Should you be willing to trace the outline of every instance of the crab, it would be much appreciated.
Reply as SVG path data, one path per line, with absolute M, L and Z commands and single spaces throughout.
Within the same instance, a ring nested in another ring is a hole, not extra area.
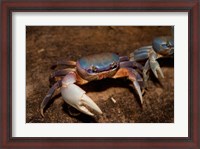
M 158 78 L 158 73 L 160 74 L 163 79 L 164 77 L 164 75 L 157 60 L 158 58 L 172 56 L 174 53 L 174 40 L 172 36 L 162 36 L 154 39 L 152 45 L 148 46 L 145 46 L 135 50 L 130 55 L 130 61 L 138 62 L 147 60 L 143 68 L 143 72 L 144 86 L 147 86 L 147 81 L 149 77 L 149 75 L 147 74 L 150 69 L 151 69 L 156 78 Z M 172 29 L 173 31 L 173 28 Z
M 130 61 L 128 56 L 120 56 L 117 54 L 108 52 L 106 53 L 101 53 L 87 56 L 83 57 L 76 61 L 72 61 L 62 60 L 57 62 L 53 67 L 60 65 L 66 65 L 67 68 L 55 71 L 50 75 L 50 80 L 56 80 L 55 82 L 49 90 L 47 94 L 44 98 L 40 106 L 40 111 L 42 116 L 44 117 L 44 109 L 49 102 L 52 98 L 52 96 L 57 89 L 60 88 L 61 94 L 65 102 L 81 112 L 88 115 L 92 116 L 96 115 L 93 113 L 102 114 L 102 111 L 92 99 L 88 96 L 84 90 L 80 88 L 80 86 L 94 80 L 101 80 L 105 78 L 120 78 L 125 77 L 132 81 L 133 85 L 137 92 L 139 96 L 142 105 L 143 101 L 142 93 L 141 89 L 143 85 L 143 79 L 137 70 L 142 70 L 142 66 L 138 63 L 134 61 Z

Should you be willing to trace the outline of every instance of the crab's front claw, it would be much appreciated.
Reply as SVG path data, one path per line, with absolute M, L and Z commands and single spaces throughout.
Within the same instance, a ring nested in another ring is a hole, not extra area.
M 157 71 L 159 73 L 163 79 L 164 77 L 164 75 L 161 68 L 160 67 L 159 62 L 158 64 L 157 60 L 150 60 L 150 67 L 152 71 L 156 77 L 157 79 L 158 77 Z
M 62 86 L 61 91 L 62 96 L 65 101 L 66 102 L 70 105 L 75 108 L 81 112 L 85 113 L 85 114 L 93 116 L 94 114 L 87 109 L 87 107 L 90 108 L 99 114 L 103 114 L 102 113 L 101 109 L 97 106 L 93 100 L 84 93 L 87 93 L 78 86 L 74 84 L 70 84 L 66 86 Z

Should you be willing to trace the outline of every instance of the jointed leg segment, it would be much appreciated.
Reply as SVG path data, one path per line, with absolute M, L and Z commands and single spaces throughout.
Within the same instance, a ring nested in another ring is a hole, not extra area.
M 43 100 L 40 106 L 40 111 L 42 116 L 44 117 L 44 112 L 43 114 L 44 110 L 44 109 L 51 99 L 53 94 L 54 93 L 56 89 L 60 88 L 62 84 L 61 81 L 56 82 L 53 86 L 52 86 Z
M 140 98 L 141 103 L 143 103 L 143 101 L 141 89 L 139 84 L 138 81 L 142 81 L 142 79 L 140 75 L 138 73 L 136 74 L 134 69 L 132 68 L 120 68 L 118 71 L 113 77 L 114 78 L 128 77 L 128 79 L 132 81 L 134 86 L 137 91 L 138 94 Z
M 65 60 L 62 60 L 58 61 L 50 67 L 53 69 L 55 68 L 59 65 L 70 66 L 76 66 L 76 62 L 74 61 Z

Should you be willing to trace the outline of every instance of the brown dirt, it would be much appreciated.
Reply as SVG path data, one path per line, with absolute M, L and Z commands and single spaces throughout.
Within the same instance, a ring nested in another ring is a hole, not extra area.
M 153 38 L 160 36 L 170 35 L 170 27 L 120 27 L 112 27 L 106 26 L 102 27 L 98 26 L 94 27 L 52 27 L 48 26 L 44 27 L 36 26 L 38 27 L 28 26 L 26 29 L 26 123 L 79 123 L 83 122 L 88 123 L 92 122 L 95 123 L 151 123 L 174 123 L 174 58 L 165 58 L 158 60 L 163 70 L 165 77 L 163 80 L 160 76 L 157 80 L 151 73 L 147 90 L 143 97 L 145 103 L 141 106 L 137 93 L 132 87 L 131 82 L 125 79 L 108 79 L 97 81 L 81 86 L 87 93 L 97 104 L 103 112 L 103 114 L 92 117 L 83 114 L 75 115 L 78 112 L 64 102 L 59 92 L 56 92 L 51 102 L 47 107 L 45 111 L 45 119 L 40 114 L 39 106 L 49 89 L 49 83 L 48 78 L 52 71 L 50 67 L 52 64 L 61 59 L 76 60 L 86 55 L 108 51 L 117 53 L 121 55 L 128 55 L 137 48 L 148 45 L 151 45 Z M 110 99 L 112 98 L 116 99 L 116 104 Z M 73 116 L 69 114 L 73 112 Z

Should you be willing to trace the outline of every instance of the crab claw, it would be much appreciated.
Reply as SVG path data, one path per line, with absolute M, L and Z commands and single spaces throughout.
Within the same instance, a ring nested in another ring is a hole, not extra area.
M 159 63 L 155 60 L 150 60 L 150 67 L 157 79 L 158 77 L 157 71 L 158 73 L 159 71 L 159 73 L 163 79 L 164 77 L 164 75 L 160 67 Z
M 86 108 L 88 107 L 90 108 L 99 114 L 103 114 L 102 113 L 101 109 L 97 106 L 93 100 L 84 93 L 87 93 L 78 86 L 74 84 L 70 84 L 66 86 L 62 86 L 61 90 L 61 94 L 64 100 L 70 105 L 80 111 L 88 115 L 94 116 L 92 115 L 95 115 Z

